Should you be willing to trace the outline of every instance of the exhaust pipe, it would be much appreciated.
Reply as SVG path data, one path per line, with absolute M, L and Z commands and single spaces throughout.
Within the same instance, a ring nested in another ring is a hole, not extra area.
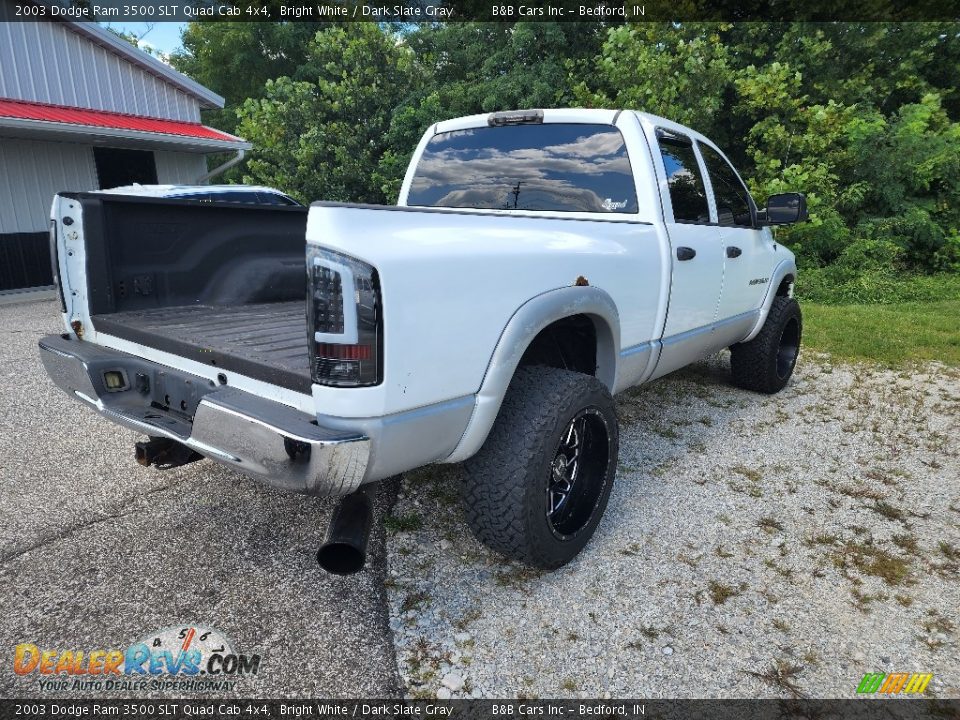
M 342 498 L 334 510 L 324 541 L 317 552 L 317 561 L 321 568 L 330 573 L 338 575 L 350 575 L 361 571 L 365 563 L 368 543 L 372 522 L 373 500 L 375 493 L 375 483 L 367 483 L 351 494 Z
M 184 445 L 168 438 L 151 436 L 147 441 L 143 441 L 135 443 L 135 454 L 136 460 L 140 465 L 147 467 L 154 465 L 159 469 L 170 469 L 203 459 L 203 456 Z

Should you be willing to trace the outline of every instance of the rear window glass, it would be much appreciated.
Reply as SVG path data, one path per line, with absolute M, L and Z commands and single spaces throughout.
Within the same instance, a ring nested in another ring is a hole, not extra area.
M 548 123 L 458 130 L 435 135 L 425 148 L 412 182 L 407 201 L 411 206 L 548 211 L 616 213 L 637 213 L 638 206 L 633 177 L 622 136 L 614 126 Z

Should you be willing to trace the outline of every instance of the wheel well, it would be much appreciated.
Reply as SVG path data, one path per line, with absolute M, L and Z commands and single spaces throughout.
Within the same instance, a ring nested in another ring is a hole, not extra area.
M 534 339 L 528 347 L 521 359 L 520 366 L 531 365 L 542 365 L 575 371 L 590 375 L 596 375 L 597 367 L 597 336 L 595 324 L 588 316 L 580 314 L 568 317 L 556 321 L 544 328 Z
M 780 283 L 776 292 L 776 296 L 787 297 L 791 295 L 793 285 L 795 279 L 793 275 L 786 275 Z

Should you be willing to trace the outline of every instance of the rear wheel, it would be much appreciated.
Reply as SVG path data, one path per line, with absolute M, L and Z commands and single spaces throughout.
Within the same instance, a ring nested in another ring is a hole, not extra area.
M 793 373 L 799 353 L 802 333 L 802 317 L 799 304 L 793 298 L 778 296 L 774 300 L 762 329 L 754 339 L 731 347 L 731 368 L 734 383 L 742 388 L 770 394 L 778 392 L 786 385 Z
M 466 519 L 477 538 L 492 549 L 512 559 L 540 568 L 554 569 L 568 563 L 586 545 L 600 521 L 608 501 L 616 469 L 619 437 L 613 400 L 604 385 L 594 377 L 565 370 L 540 366 L 519 368 L 512 381 L 496 421 L 482 449 L 466 463 L 463 496 Z

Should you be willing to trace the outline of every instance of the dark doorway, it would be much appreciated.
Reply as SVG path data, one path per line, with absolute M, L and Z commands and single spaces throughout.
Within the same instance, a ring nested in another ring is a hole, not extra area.
M 95 147 L 94 152 L 95 163 L 100 189 L 108 189 L 135 183 L 146 184 L 157 184 L 157 174 L 154 154 L 150 151 Z
M 52 285 L 49 232 L 21 233 L 0 234 L 0 291 L 39 287 Z

